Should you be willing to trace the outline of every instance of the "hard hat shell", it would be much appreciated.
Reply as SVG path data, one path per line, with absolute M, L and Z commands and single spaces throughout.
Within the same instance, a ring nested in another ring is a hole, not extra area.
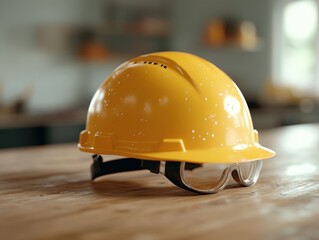
M 91 102 L 87 115 L 86 130 L 81 132 L 79 146 L 80 150 L 98 154 L 113 154 L 143 159 L 171 161 L 181 161 L 197 163 L 232 163 L 264 159 L 274 156 L 275 152 L 262 146 L 258 142 L 258 132 L 254 130 L 249 110 L 243 95 L 233 81 L 222 71 L 210 62 L 189 53 L 177 52 L 159 52 L 140 56 L 124 63 L 114 70 L 112 74 L 104 81 L 95 94 Z

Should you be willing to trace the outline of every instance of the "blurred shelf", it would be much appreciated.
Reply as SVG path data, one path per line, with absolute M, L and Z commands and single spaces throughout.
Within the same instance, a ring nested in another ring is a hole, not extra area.
M 277 127 L 297 124 L 312 123 L 319 123 L 319 109 L 317 108 L 310 112 L 304 112 L 299 108 L 285 108 L 279 107 L 277 108 L 268 108 L 252 109 L 250 110 L 252 117 L 253 122 L 256 129 L 265 129 Z
M 78 141 L 79 133 L 84 129 L 85 125 L 86 111 L 74 111 L 76 112 L 52 114 L 32 114 L 12 115 L 0 116 L 0 148 L 22 147 L 23 146 L 40 145 L 58 143 L 74 142 Z
M 113 1 L 105 5 L 101 10 L 104 16 L 101 20 L 99 24 L 92 26 L 88 26 L 78 29 L 74 41 L 78 48 L 79 52 L 86 50 L 87 46 L 98 43 L 100 46 L 100 50 L 111 55 L 125 54 L 132 55 L 138 55 L 150 52 L 166 50 L 169 49 L 171 37 L 171 22 L 170 1 L 159 1 L 158 4 L 121 4 L 115 1 Z
M 49 114 L 32 114 L 16 115 L 0 116 L 0 148 L 4 148 L 24 146 L 50 144 L 55 143 L 78 142 L 79 133 L 85 128 L 86 110 L 82 110 L 65 113 Z M 304 112 L 297 108 L 281 108 L 261 108 L 251 109 L 251 113 L 255 129 L 266 129 L 295 124 L 319 122 L 319 109 L 317 108 L 310 112 Z
M 263 45 L 261 44 L 253 48 L 244 48 L 239 45 L 233 44 L 229 44 L 218 47 L 212 47 L 203 45 L 203 46 L 195 48 L 193 48 L 195 52 L 200 54 L 205 53 L 205 54 L 210 53 L 217 53 L 221 54 L 223 53 L 228 54 L 226 53 L 233 54 L 256 54 L 260 53 L 263 49 Z
M 86 115 L 86 110 L 81 111 L 71 111 L 67 113 L 65 112 L 60 113 L 40 114 L 14 114 L 0 115 L 0 129 L 11 129 L 31 127 L 46 126 L 59 125 L 84 123 Z

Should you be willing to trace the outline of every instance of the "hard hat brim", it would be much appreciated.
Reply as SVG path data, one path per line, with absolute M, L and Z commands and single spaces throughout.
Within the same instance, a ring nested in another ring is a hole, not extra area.
M 217 163 L 219 164 L 236 163 L 259 160 L 270 158 L 274 156 L 275 152 L 258 144 L 255 145 L 237 148 L 238 147 L 222 147 L 218 148 L 204 149 L 181 151 L 155 152 L 150 152 L 144 153 L 138 152 L 134 153 L 134 152 L 119 151 L 114 149 L 112 150 L 99 149 L 87 147 L 84 147 L 79 144 L 79 147 L 81 151 L 94 153 L 97 154 L 118 155 L 123 156 L 144 159 L 151 160 L 174 161 L 186 162 L 199 163 Z

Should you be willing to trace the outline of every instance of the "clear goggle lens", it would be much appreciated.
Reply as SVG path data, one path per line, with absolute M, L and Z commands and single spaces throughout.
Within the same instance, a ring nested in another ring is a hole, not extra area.
M 219 183 L 222 177 L 224 172 L 229 166 L 230 165 L 222 164 L 202 164 L 193 169 L 189 169 L 188 164 L 185 164 L 184 169 L 183 177 L 186 184 L 193 187 L 194 188 L 204 190 L 208 190 L 212 188 L 215 188 Z
M 191 168 L 192 164 L 186 163 L 181 166 L 181 173 L 183 181 L 188 187 L 193 189 L 197 191 L 217 191 L 225 187 L 228 181 L 230 175 L 232 175 L 235 181 L 244 186 L 249 186 L 255 183 L 259 175 L 261 167 L 261 161 L 253 161 L 249 162 L 245 162 L 237 164 L 195 164 Z
M 254 168 L 255 170 L 254 164 L 255 166 L 254 162 L 244 162 L 239 164 L 240 174 L 243 180 L 249 180 L 254 173 Z

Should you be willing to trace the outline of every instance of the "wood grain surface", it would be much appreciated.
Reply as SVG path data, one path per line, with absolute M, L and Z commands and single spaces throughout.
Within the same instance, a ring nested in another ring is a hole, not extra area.
M 130 239 L 139 240 L 152 239 L 313 239 L 319 239 L 319 124 L 291 126 L 260 132 L 260 141 L 277 152 L 277 156 L 269 160 L 265 160 L 260 179 L 254 187 L 244 187 L 232 186 L 216 194 L 210 195 L 197 195 L 178 188 L 172 184 L 163 176 L 144 171 L 117 174 L 105 177 L 92 182 L 89 175 L 90 155 L 79 152 L 75 144 L 57 145 L 5 150 L 0 150 L 0 239 Z

